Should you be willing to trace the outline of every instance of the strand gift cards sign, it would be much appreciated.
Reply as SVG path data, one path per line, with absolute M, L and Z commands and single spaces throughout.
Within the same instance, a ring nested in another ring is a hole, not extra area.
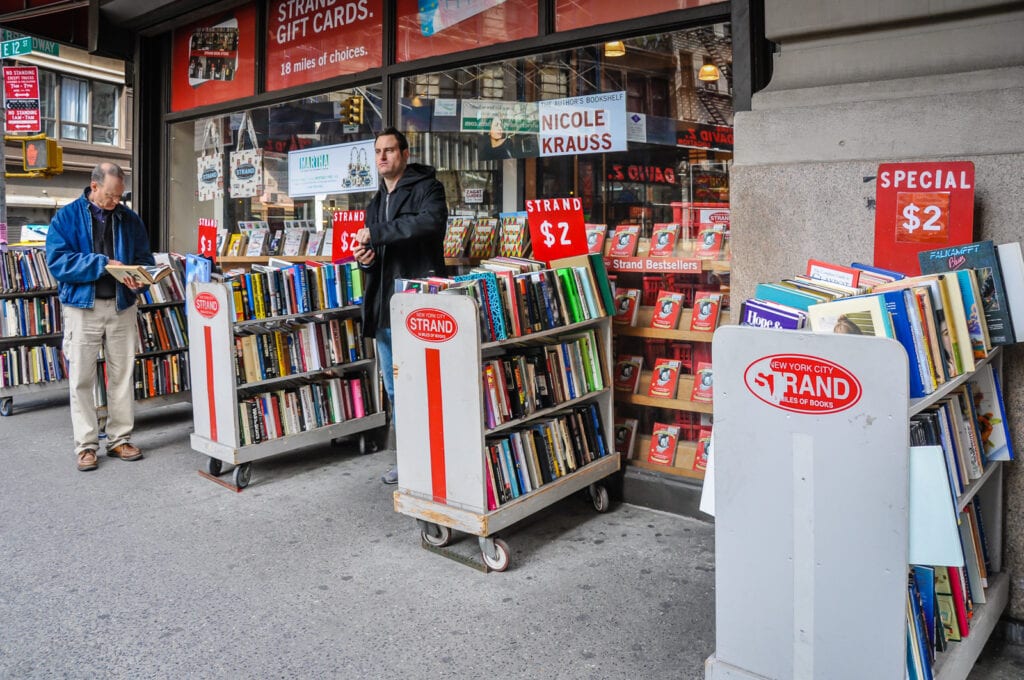
M 574 155 L 590 153 L 603 153 L 627 150 L 626 128 L 627 122 L 625 92 L 609 92 L 570 98 L 542 101 L 538 103 L 540 156 Z
M 921 273 L 917 254 L 922 251 L 971 243 L 973 239 L 974 190 L 975 180 L 973 163 L 968 161 L 937 163 L 893 163 L 880 165 L 877 178 L 874 256 L 874 265 L 913 276 Z

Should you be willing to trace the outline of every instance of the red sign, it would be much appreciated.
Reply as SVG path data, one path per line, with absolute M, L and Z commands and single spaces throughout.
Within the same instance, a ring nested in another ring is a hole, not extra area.
M 458 325 L 455 319 L 445 311 L 433 308 L 420 308 L 410 313 L 406 320 L 406 327 L 413 336 L 426 342 L 438 343 L 447 341 L 453 338 L 458 332 Z
M 585 255 L 589 252 L 581 199 L 574 197 L 555 199 L 534 199 L 526 201 L 527 216 L 535 258 L 549 263 L 553 260 L 579 255 Z
M 266 84 L 268 92 L 380 67 L 382 63 L 383 13 L 381 0 L 352 0 L 334 3 L 298 2 L 294 0 L 279 0 L 271 3 L 269 14 L 269 34 L 267 47 Z
M 37 66 L 29 67 L 3 67 L 4 91 L 5 129 L 8 133 L 20 132 L 37 133 L 41 130 L 41 120 Z
M 675 185 L 677 179 L 675 169 L 670 166 L 624 165 L 620 164 L 612 164 L 606 178 L 611 181 L 625 181 Z
M 211 258 L 211 260 L 216 261 L 217 247 L 217 221 L 213 219 L 201 218 L 198 222 L 198 233 L 197 250 L 198 254 Z
M 874 265 L 910 275 L 920 275 L 918 251 L 965 244 L 973 242 L 974 184 L 974 165 L 969 160 L 941 163 L 893 163 L 880 165 L 877 178 L 874 251 Z
M 206 292 L 201 292 L 194 298 L 193 305 L 196 311 L 202 316 L 206 318 L 213 318 L 219 311 L 219 303 L 217 299 L 213 294 Z
M 708 125 L 696 123 L 681 122 L 676 134 L 676 140 L 677 146 L 690 148 L 723 150 L 733 152 L 734 142 L 734 135 L 733 128 L 728 126 Z
M 355 237 L 358 230 L 365 226 L 365 211 L 337 211 L 333 214 L 332 229 L 331 259 L 333 263 L 348 261 L 353 259 L 353 252 L 358 243 Z
M 809 355 L 791 354 L 778 354 L 762 357 L 749 364 L 744 373 L 744 382 L 748 391 L 760 400 L 773 407 L 792 412 L 815 415 L 835 413 L 848 409 L 857 403 L 862 395 L 862 388 L 858 379 L 848 370 L 833 362 Z
M 225 102 L 255 94 L 255 73 L 256 11 L 255 3 L 236 8 L 228 13 L 209 18 L 174 31 L 172 50 L 171 79 L 171 111 L 180 111 L 203 105 Z

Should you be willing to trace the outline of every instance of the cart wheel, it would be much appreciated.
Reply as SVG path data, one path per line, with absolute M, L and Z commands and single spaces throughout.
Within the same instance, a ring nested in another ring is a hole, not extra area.
M 233 474 L 234 483 L 237 488 L 245 488 L 250 484 L 252 470 L 250 462 L 236 467 Z
M 423 540 L 432 546 L 437 547 L 444 547 L 450 544 L 452 537 L 452 532 L 449 527 L 432 523 L 428 523 L 425 527 L 421 529 L 421 536 Z
M 510 550 L 507 544 L 502 539 L 493 539 L 494 554 L 490 555 L 486 547 L 482 546 L 481 552 L 484 563 L 493 571 L 502 572 L 508 568 L 510 563 Z
M 364 455 L 371 452 L 367 438 L 364 434 L 359 434 L 359 454 Z
M 13 407 L 13 397 L 7 397 L 0 400 L 0 416 L 6 417 L 11 415 Z
M 222 471 L 222 461 L 218 459 L 211 457 L 207 459 L 206 466 L 206 470 L 210 475 L 215 476 L 219 476 Z
M 592 484 L 589 488 L 591 499 L 595 510 L 599 513 L 607 512 L 610 506 L 610 500 L 608 490 L 604 485 Z

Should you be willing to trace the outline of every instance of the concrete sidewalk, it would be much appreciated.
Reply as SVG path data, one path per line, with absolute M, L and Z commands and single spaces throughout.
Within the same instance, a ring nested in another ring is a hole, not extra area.
M 360 456 L 355 445 L 313 448 L 254 464 L 253 485 L 238 495 L 196 474 L 205 459 L 190 450 L 191 406 L 172 406 L 139 414 L 135 442 L 147 453 L 144 460 L 130 463 L 103 457 L 98 471 L 83 474 L 75 470 L 67 400 L 15 402 L 15 415 L 0 419 L 6 469 L 0 483 L 0 603 L 0 678 L 470 678 L 558 678 L 699 679 L 714 644 L 713 525 L 622 504 L 599 516 L 583 497 L 567 498 L 550 512 L 505 535 L 513 551 L 512 569 L 504 574 L 485 574 L 420 548 L 416 522 L 392 511 L 392 490 L 379 482 L 380 473 L 395 459 L 391 452 Z M 1019 648 L 991 648 L 970 679 L 1024 677 Z M 453 548 L 476 558 L 477 540 L 468 537 Z

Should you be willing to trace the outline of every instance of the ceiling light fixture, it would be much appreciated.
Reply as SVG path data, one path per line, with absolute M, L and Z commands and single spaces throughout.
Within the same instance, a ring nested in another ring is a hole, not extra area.
M 604 48 L 604 57 L 620 57 L 626 55 L 626 49 L 622 40 L 616 40 L 605 43 Z

